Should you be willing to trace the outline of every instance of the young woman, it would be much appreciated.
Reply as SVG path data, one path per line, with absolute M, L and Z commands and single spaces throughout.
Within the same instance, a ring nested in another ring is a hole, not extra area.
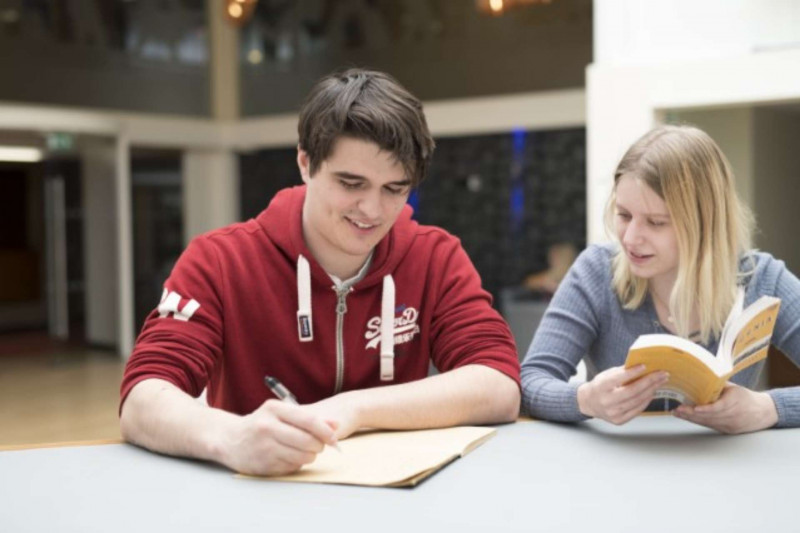
M 764 294 L 783 300 L 771 342 L 800 365 L 800 281 L 770 254 L 750 250 L 752 219 L 748 211 L 738 200 L 728 162 L 714 141 L 706 133 L 689 126 L 660 126 L 646 134 L 630 148 L 620 162 L 614 176 L 614 186 L 607 209 L 607 226 L 617 239 L 614 245 L 590 246 L 577 259 L 557 291 L 535 335 L 522 367 L 523 409 L 538 418 L 561 421 L 579 421 L 594 417 L 621 425 L 644 411 L 668 376 L 658 372 L 644 375 L 644 368 L 623 368 L 627 351 L 640 334 L 667 332 L 691 339 L 716 354 L 719 337 L 740 286 L 745 290 L 745 307 Z M 727 433 L 751 432 L 771 427 L 800 426 L 800 387 L 758 392 L 751 390 L 764 366 L 764 360 L 736 374 L 715 403 L 693 407 L 683 405 L 672 411 L 675 416 Z M 587 364 L 588 382 L 567 383 L 582 358 Z

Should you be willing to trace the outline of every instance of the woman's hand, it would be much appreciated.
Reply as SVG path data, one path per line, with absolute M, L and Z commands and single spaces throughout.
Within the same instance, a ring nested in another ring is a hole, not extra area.
M 578 389 L 578 402 L 580 411 L 587 416 L 599 418 L 617 425 L 624 424 L 644 411 L 652 400 L 656 390 L 668 380 L 668 375 L 664 372 L 654 372 L 642 377 L 645 370 L 644 364 L 627 369 L 621 366 L 611 368 L 597 375 L 592 381 L 582 384 Z
M 767 393 L 754 391 L 728 382 L 719 399 L 713 403 L 694 407 L 681 405 L 672 412 L 676 417 L 711 428 L 726 434 L 737 434 L 757 431 L 774 426 L 778 421 L 777 409 L 772 399 Z

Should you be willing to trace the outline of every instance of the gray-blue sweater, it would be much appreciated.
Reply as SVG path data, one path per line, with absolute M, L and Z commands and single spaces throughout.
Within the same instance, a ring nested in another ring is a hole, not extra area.
M 567 383 L 582 358 L 586 361 L 588 379 L 611 367 L 623 365 L 629 348 L 640 334 L 665 333 L 649 297 L 637 310 L 624 310 L 612 288 L 611 260 L 616 248 L 612 245 L 593 245 L 581 253 L 556 292 L 536 332 L 522 366 L 523 410 L 538 418 L 560 421 L 581 421 L 587 418 L 578 410 L 577 389 L 580 383 Z M 764 252 L 754 252 L 755 270 L 746 278 L 745 307 L 763 295 L 775 296 L 783 300 L 771 341 L 800 367 L 800 280 L 787 270 L 783 262 Z M 779 419 L 777 427 L 800 427 L 800 386 L 768 391 L 776 405 Z M 731 382 L 752 388 L 764 366 L 763 360 L 733 376 Z M 704 347 L 715 354 L 719 344 L 717 339 Z M 753 261 L 742 260 L 748 271 L 753 271 Z

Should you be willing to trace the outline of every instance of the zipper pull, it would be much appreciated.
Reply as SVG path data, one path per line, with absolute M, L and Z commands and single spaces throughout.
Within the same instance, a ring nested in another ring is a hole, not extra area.
M 348 291 L 346 288 L 345 290 L 337 291 L 337 305 L 336 310 L 337 314 L 344 315 L 347 311 L 346 298 Z

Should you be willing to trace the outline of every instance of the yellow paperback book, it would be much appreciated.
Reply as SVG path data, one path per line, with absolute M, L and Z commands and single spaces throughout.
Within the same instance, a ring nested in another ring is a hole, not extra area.
M 713 402 L 718 399 L 724 386 L 733 375 L 766 357 L 780 305 L 780 298 L 763 296 L 743 310 L 744 291 L 740 290 L 732 311 L 727 320 L 722 332 L 716 356 L 692 341 L 671 334 L 653 334 L 641 335 L 630 348 L 625 363 L 626 369 L 644 363 L 647 373 L 662 370 L 668 372 L 670 377 L 667 383 L 656 392 L 655 398 L 690 405 L 700 405 Z

